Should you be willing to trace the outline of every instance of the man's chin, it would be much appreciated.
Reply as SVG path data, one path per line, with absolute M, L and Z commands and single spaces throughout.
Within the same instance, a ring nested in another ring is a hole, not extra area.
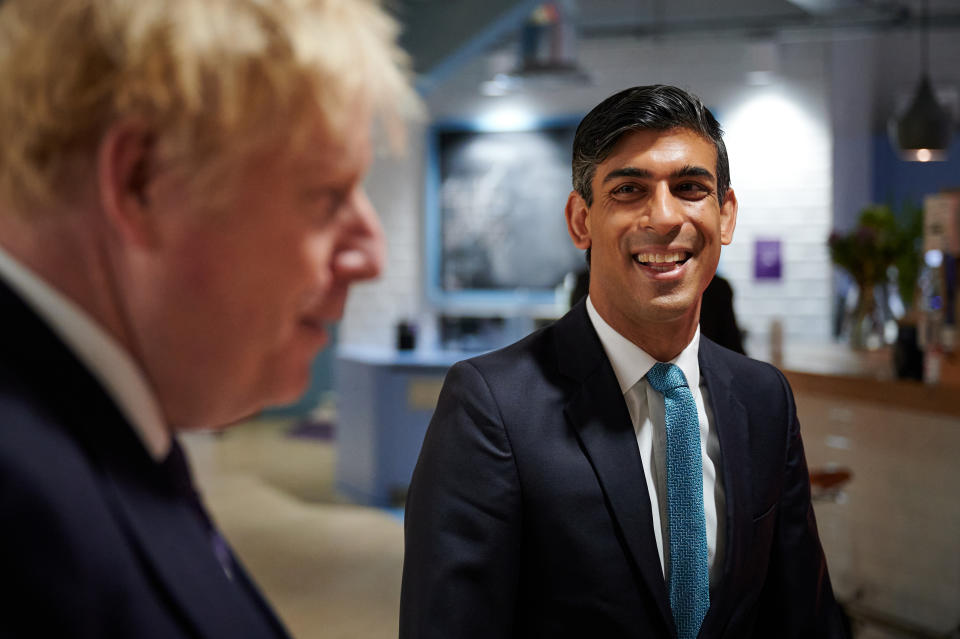
M 684 320 L 697 311 L 699 307 L 697 298 L 686 291 L 678 291 L 672 294 L 653 297 L 641 305 L 637 310 L 635 321 L 639 323 L 670 323 Z
M 304 396 L 309 386 L 311 369 L 309 365 L 303 365 L 299 371 L 288 371 L 283 375 L 274 375 L 269 378 L 269 385 L 263 384 L 255 388 L 237 388 L 229 404 L 223 401 L 214 408 L 209 398 L 204 403 L 204 411 L 195 411 L 188 416 L 184 416 L 173 425 L 174 430 L 182 431 L 211 429 L 216 430 L 223 429 L 255 417 L 266 409 L 294 404 Z
M 272 406 L 286 405 L 299 401 L 307 392 L 311 378 L 309 366 L 301 372 L 289 376 L 285 384 L 277 387 L 264 408 Z

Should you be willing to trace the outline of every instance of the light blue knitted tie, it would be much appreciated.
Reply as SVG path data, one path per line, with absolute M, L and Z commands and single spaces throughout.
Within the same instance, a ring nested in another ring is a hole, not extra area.
M 679 639 L 695 639 L 709 606 L 709 584 L 708 551 L 703 499 L 703 476 L 697 407 L 682 370 L 673 364 L 656 363 L 647 374 L 647 379 L 653 389 L 663 394 L 665 409 L 667 488 L 668 495 L 670 572 L 668 581 L 671 607 Z

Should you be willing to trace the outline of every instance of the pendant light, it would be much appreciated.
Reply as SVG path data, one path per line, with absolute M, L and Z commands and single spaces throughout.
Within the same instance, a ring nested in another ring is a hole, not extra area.
M 520 32 L 517 64 L 511 71 L 496 73 L 492 80 L 481 83 L 480 92 L 488 96 L 501 96 L 530 89 L 566 89 L 572 87 L 581 87 L 591 82 L 589 75 L 581 68 L 576 59 L 577 36 L 576 27 L 577 0 L 551 0 L 537 5 L 524 24 Z
M 924 0 L 923 4 L 921 24 L 922 44 L 922 64 L 920 81 L 915 95 L 909 107 L 900 118 L 891 121 L 890 132 L 894 145 L 898 149 L 903 160 L 924 162 L 945 160 L 952 135 L 952 122 L 949 112 L 938 102 L 929 78 L 928 1 Z

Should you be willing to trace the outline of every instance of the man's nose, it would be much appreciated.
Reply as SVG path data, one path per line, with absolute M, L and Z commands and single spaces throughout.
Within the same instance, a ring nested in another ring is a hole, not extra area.
M 379 275 L 383 268 L 386 252 L 384 233 L 377 213 L 363 190 L 357 189 L 351 199 L 351 207 L 350 216 L 343 231 L 344 236 L 334 257 L 333 264 L 334 276 L 340 279 L 359 280 L 370 279 Z
M 646 227 L 661 235 L 666 235 L 678 228 L 683 224 L 684 217 L 682 204 L 674 195 L 668 183 L 658 183 L 656 187 L 647 212 Z

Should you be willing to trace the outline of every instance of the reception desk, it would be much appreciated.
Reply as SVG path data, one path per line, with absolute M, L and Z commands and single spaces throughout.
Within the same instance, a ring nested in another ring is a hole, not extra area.
M 380 349 L 351 347 L 339 349 L 335 376 L 338 401 L 337 460 L 335 475 L 336 489 L 353 502 L 376 506 L 402 506 L 414 466 L 446 372 L 452 364 L 473 354 L 453 351 L 403 352 Z

